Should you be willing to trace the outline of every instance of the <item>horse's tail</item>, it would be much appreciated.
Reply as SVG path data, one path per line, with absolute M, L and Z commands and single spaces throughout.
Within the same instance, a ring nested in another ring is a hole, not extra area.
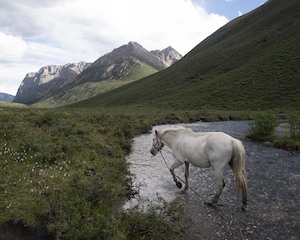
M 246 210 L 247 201 L 248 197 L 248 186 L 246 172 L 245 168 L 246 160 L 246 153 L 243 145 L 240 140 L 234 139 L 232 142 L 233 149 L 232 158 L 230 162 L 229 163 L 230 166 L 233 170 L 235 174 L 236 178 L 236 184 L 238 196 L 240 192 L 242 192 L 243 202 L 242 210 Z

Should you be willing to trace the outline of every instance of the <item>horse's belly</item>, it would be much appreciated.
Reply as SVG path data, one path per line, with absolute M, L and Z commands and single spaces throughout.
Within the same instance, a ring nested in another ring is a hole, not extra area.
M 211 167 L 211 165 L 209 161 L 208 160 L 199 158 L 195 159 L 191 158 L 193 159 L 189 159 L 186 161 L 190 162 L 193 166 L 201 168 L 206 168 Z
M 211 167 L 211 164 L 208 162 L 191 162 L 192 165 L 196 167 L 203 168 L 207 168 Z
M 199 148 L 200 147 L 196 144 L 193 144 L 189 146 L 184 147 L 186 148 L 182 150 L 185 161 L 189 162 L 190 163 L 194 166 L 202 168 L 206 168 L 211 167 L 211 164 L 205 153 L 202 151 L 203 147 Z

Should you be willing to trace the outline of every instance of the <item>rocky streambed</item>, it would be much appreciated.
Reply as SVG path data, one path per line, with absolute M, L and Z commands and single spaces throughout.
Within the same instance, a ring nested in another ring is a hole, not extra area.
M 241 199 L 237 197 L 235 189 L 235 181 L 232 171 L 228 168 L 225 174 L 225 181 L 226 185 L 219 201 L 221 206 L 214 208 L 204 205 L 204 201 L 211 199 L 216 188 L 216 182 L 211 169 L 190 168 L 190 185 L 197 193 L 196 195 L 191 191 L 184 195 L 175 194 L 178 190 L 160 154 L 152 158 L 150 151 L 153 134 L 144 134 L 134 139 L 133 150 L 127 159 L 129 163 L 131 173 L 135 175 L 134 183 L 139 189 L 139 196 L 127 203 L 126 207 L 136 204 L 146 204 L 149 200 L 155 202 L 158 195 L 169 201 L 179 197 L 186 207 L 187 212 L 192 220 L 192 225 L 181 239 L 284 239 L 300 239 L 300 154 L 292 154 L 284 150 L 277 149 L 248 141 L 245 137 L 250 121 L 230 121 L 225 122 L 206 123 L 202 122 L 182 125 L 197 132 L 222 131 L 242 141 L 247 153 L 247 172 L 250 195 L 247 213 L 241 211 Z M 162 152 L 169 167 L 173 158 L 170 150 L 166 148 Z M 184 180 L 184 166 L 177 168 L 177 174 Z M 154 127 L 157 129 L 171 127 L 165 125 Z

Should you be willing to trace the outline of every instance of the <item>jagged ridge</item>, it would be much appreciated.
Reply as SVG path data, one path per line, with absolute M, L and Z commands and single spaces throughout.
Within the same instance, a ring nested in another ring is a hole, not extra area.
M 170 47 L 161 51 L 157 50 L 154 54 L 148 51 L 136 42 L 130 42 L 126 45 L 124 45 L 103 56 L 98 59 L 87 69 L 78 76 L 75 83 L 92 82 L 111 79 L 121 79 L 125 77 L 131 73 L 137 64 L 144 63 L 159 71 L 168 67 L 181 58 L 182 56 Z M 170 59 L 167 63 L 165 59 Z
M 168 67 L 183 56 L 176 52 L 173 48 L 169 47 L 161 51 L 157 50 L 152 52 L 149 52 L 136 42 L 130 42 L 126 45 L 124 45 L 101 57 L 92 63 L 67 64 L 63 66 L 47 66 L 42 68 L 36 73 L 31 73 L 27 74 L 18 91 L 15 101 L 28 104 L 40 102 L 38 106 L 59 106 L 72 103 L 89 98 L 98 94 L 149 75 Z M 114 82 L 115 80 L 124 80 L 116 85 Z
M 73 82 L 78 75 L 91 64 L 84 62 L 80 62 L 78 63 L 70 63 L 62 66 L 52 65 L 47 66 L 43 67 L 37 72 L 28 73 L 22 82 L 19 88 L 16 96 L 14 102 L 29 104 L 37 102 L 48 97 L 66 85 Z

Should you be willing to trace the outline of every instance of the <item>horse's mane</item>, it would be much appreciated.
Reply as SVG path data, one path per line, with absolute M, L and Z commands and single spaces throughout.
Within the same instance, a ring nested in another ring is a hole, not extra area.
M 165 128 L 158 131 L 159 136 L 162 137 L 165 133 L 170 132 L 186 131 L 192 132 L 190 131 L 192 130 L 179 126 L 181 127 L 171 128 Z

